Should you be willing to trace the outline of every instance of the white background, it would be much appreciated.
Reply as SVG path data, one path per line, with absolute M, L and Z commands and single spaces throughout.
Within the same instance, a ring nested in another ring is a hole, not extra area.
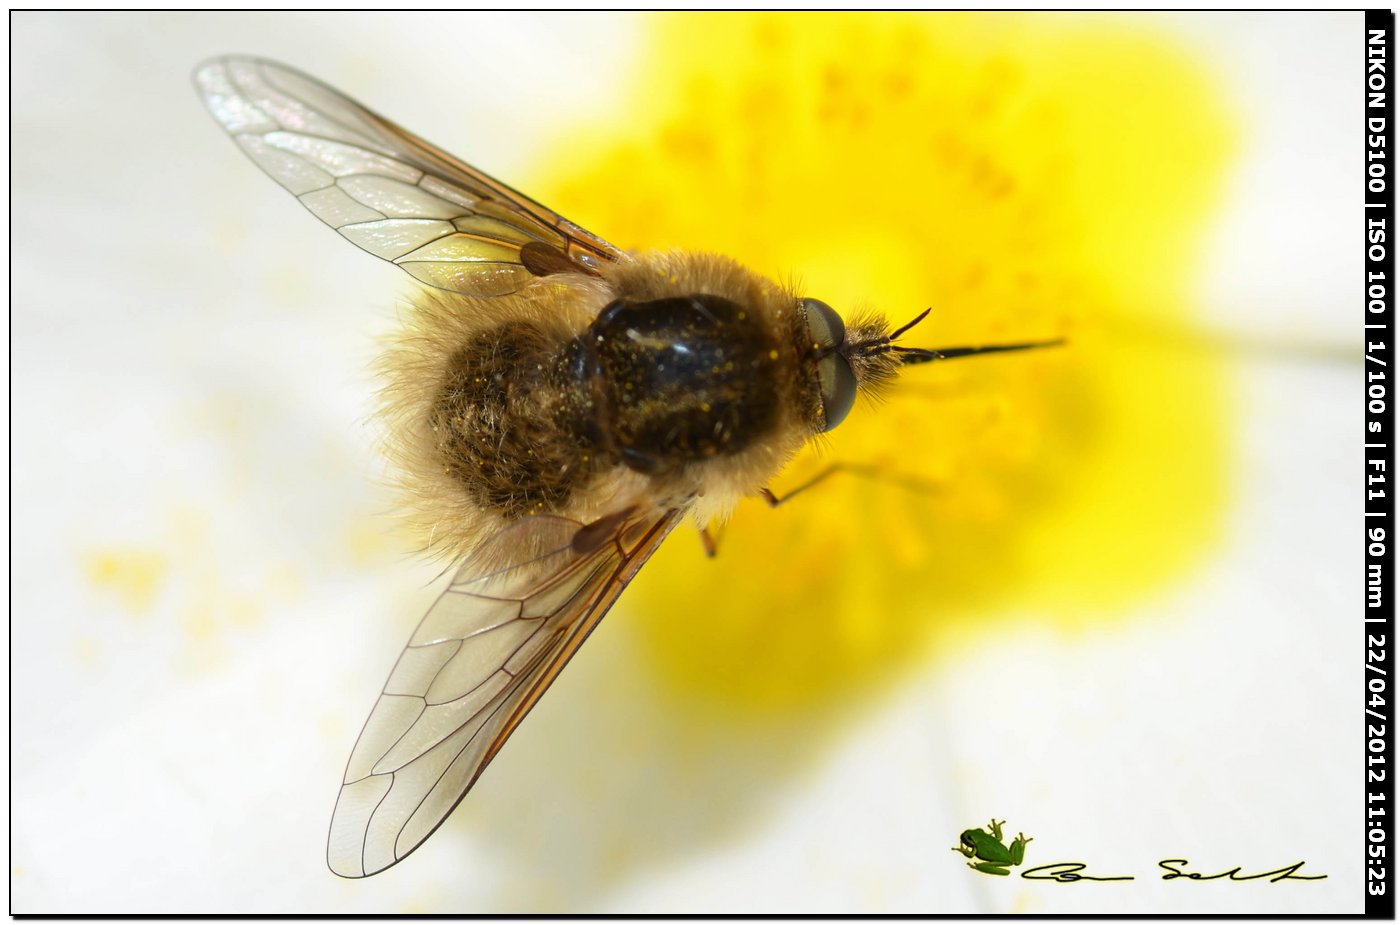
M 590 813 L 598 788 L 646 791 L 637 806 L 684 805 L 689 795 L 648 774 L 647 759 L 624 743 L 645 707 L 608 693 L 628 669 L 627 637 L 602 628 L 450 823 L 409 862 L 366 882 L 339 881 L 323 865 L 325 830 L 348 748 L 393 655 L 432 596 L 433 568 L 401 554 L 363 423 L 372 406 L 369 365 L 404 281 L 318 225 L 236 151 L 198 105 L 187 76 L 201 58 L 237 50 L 275 57 L 317 75 L 506 179 L 544 130 L 614 92 L 636 35 L 635 21 L 617 17 L 17 14 L 13 19 L 13 518 L 12 912 L 1244 911 L 1359 912 L 1362 898 L 1359 226 L 1361 15 L 1189 16 L 1160 19 L 1224 75 L 1249 123 L 1231 193 L 1211 237 L 1216 261 L 1200 281 L 1201 315 L 1215 331 L 1270 341 L 1233 359 L 1239 449 L 1226 551 L 1110 633 L 1068 639 L 1028 626 L 904 687 L 833 745 L 810 775 L 780 784 L 746 823 L 716 804 L 713 823 L 653 851 L 627 814 Z M 1053 885 L 972 874 L 947 849 L 960 829 L 993 809 L 1092 873 L 1138 875 L 1133 883 Z M 1306 859 L 1312 883 L 1162 883 L 1153 865 L 1168 856 L 1199 858 L 1193 869 L 1257 871 Z M 148 600 L 102 584 L 104 555 L 159 556 Z

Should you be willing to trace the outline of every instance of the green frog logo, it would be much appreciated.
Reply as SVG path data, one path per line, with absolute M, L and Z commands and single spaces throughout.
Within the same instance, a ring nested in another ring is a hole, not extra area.
M 1024 861 L 1025 845 L 1032 840 L 1019 833 L 1009 846 L 1003 843 L 1002 825 L 1006 822 L 992 819 L 989 829 L 966 829 L 959 836 L 959 844 L 952 849 L 959 852 L 969 859 L 968 866 L 984 873 L 1001 876 L 1009 876 L 1011 866 L 1019 865 Z

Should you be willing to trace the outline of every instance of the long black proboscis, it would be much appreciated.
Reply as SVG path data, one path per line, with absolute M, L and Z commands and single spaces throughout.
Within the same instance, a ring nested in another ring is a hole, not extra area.
M 1064 338 L 1052 340 L 1012 344 L 958 347 L 934 349 L 911 348 L 896 346 L 889 348 L 898 353 L 902 364 L 911 365 L 940 360 L 954 359 L 981 354 L 1017 351 L 1060 346 L 1066 343 Z

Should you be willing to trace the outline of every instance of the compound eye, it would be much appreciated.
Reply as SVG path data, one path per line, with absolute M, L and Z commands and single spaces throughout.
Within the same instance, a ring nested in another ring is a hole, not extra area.
M 800 305 L 804 312 L 812 342 L 819 352 L 818 373 L 822 405 L 825 421 L 823 432 L 831 430 L 844 420 L 853 406 L 857 390 L 856 379 L 848 361 L 839 351 L 845 340 L 845 328 L 843 320 L 830 306 L 816 299 L 801 299 Z
M 816 299 L 805 298 L 798 301 L 803 310 L 813 342 L 819 348 L 825 350 L 835 350 L 844 342 L 845 328 L 843 320 L 829 305 Z
M 817 365 L 825 424 L 823 432 L 829 431 L 842 422 L 849 413 L 854 403 L 857 392 L 857 381 L 848 360 L 839 353 L 834 352 L 822 358 Z

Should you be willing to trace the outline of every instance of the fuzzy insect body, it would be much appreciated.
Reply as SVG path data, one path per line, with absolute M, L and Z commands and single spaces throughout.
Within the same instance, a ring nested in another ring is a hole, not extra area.
M 335 874 L 369 876 L 402 860 L 440 826 L 659 544 L 687 514 L 703 526 L 764 486 L 805 443 L 843 421 L 858 394 L 888 383 L 902 365 L 1039 344 L 924 350 L 895 343 L 922 315 L 896 331 L 878 316 L 846 323 L 832 308 L 754 273 L 727 257 L 691 253 L 627 253 L 304 74 L 268 60 L 227 56 L 198 67 L 194 82 L 207 108 L 246 154 L 315 215 L 361 249 L 399 266 L 425 286 L 382 362 L 386 451 L 394 463 L 408 519 L 420 530 L 425 549 L 461 562 L 401 654 L 350 756 L 331 824 L 326 860 Z
M 822 400 L 808 326 L 795 295 L 720 256 L 676 253 L 638 255 L 595 276 L 579 273 L 553 274 L 520 292 L 485 300 L 444 292 L 427 292 L 416 299 L 409 324 L 384 358 L 386 430 L 408 505 L 428 545 L 456 556 L 468 553 L 491 531 L 528 515 L 553 514 L 587 521 L 629 504 L 684 506 L 702 523 L 726 515 L 738 500 L 761 486 L 822 427 Z

